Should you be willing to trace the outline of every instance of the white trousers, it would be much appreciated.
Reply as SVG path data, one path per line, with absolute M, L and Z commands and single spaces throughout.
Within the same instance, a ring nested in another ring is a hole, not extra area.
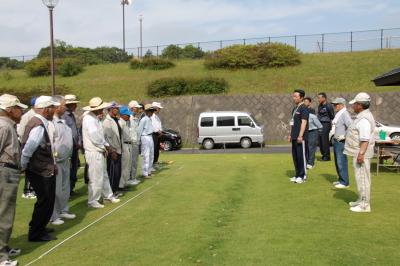
M 131 168 L 130 179 L 135 179 L 137 175 L 138 164 L 139 158 L 139 146 L 137 143 L 133 143 L 131 149 L 131 163 L 132 161 Z
M 153 139 L 151 135 L 147 136 L 141 136 L 141 147 L 142 167 L 142 176 L 147 176 L 151 174 L 151 170 L 153 166 L 154 152 L 154 146 Z
M 55 199 L 53 213 L 51 219 L 53 221 L 60 217 L 58 216 L 62 213 L 68 212 L 69 210 L 68 202 L 70 197 L 70 162 L 71 161 L 67 160 L 63 162 L 57 162 L 58 173 L 56 177 L 56 184 Z
M 361 206 L 365 206 L 370 204 L 370 200 L 371 180 L 370 167 L 371 159 L 364 159 L 364 163 L 362 164 L 358 164 L 357 161 L 357 157 L 353 157 L 353 165 L 355 173 L 355 177 L 357 186 L 357 188 L 359 195 L 359 201 L 361 202 Z
M 121 177 L 119 185 L 120 188 L 124 188 L 127 184 L 127 182 L 129 179 L 131 175 L 132 163 L 132 156 L 131 154 L 132 144 L 124 144 L 126 143 L 122 144 L 122 157 L 121 164 L 122 170 Z
M 96 201 L 99 201 L 100 197 L 108 198 L 112 197 L 113 193 L 111 189 L 110 183 L 107 172 L 107 168 L 106 159 L 102 153 L 98 152 L 93 152 L 85 151 L 85 158 L 88 165 L 88 173 L 89 177 L 88 190 L 88 203 L 90 204 Z

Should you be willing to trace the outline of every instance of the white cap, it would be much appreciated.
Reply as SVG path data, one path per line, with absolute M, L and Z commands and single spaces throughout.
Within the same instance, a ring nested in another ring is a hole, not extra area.
M 35 102 L 34 108 L 42 109 L 45 108 L 52 106 L 58 106 L 61 104 L 53 100 L 54 99 L 50 96 L 41 96 L 37 98 Z
M 131 108 L 138 108 L 142 107 L 137 101 L 133 100 L 129 102 L 128 107 Z
M 360 92 L 362 93 L 358 93 L 354 99 L 349 102 L 351 104 L 353 104 L 357 102 L 357 103 L 360 102 L 369 102 L 371 101 L 371 97 L 369 96 L 370 95 L 364 92 Z
M 4 94 L 0 96 L 0 109 L 5 109 L 11 107 L 17 106 L 22 108 L 25 109 L 29 106 L 22 104 L 16 96 L 8 94 Z
M 76 95 L 68 94 L 70 95 L 65 95 L 66 104 L 70 104 L 79 103 L 78 99 L 77 101 L 77 97 Z
M 162 108 L 161 103 L 157 102 L 153 102 L 152 105 L 154 107 L 156 107 L 162 109 L 163 107 Z

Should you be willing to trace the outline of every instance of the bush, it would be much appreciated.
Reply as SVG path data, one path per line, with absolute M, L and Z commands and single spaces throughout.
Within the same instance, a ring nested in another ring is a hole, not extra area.
M 147 90 L 149 96 L 154 97 L 163 97 L 183 95 L 198 94 L 217 94 L 227 92 L 229 87 L 228 83 L 224 79 L 214 78 L 191 79 L 179 78 L 162 78 L 164 79 L 159 79 L 149 84 Z
M 65 59 L 62 64 L 58 67 L 58 74 L 59 74 L 64 77 L 69 77 L 77 75 L 83 71 L 83 67 L 80 61 L 75 59 Z
M 176 45 L 168 45 L 162 52 L 162 57 L 166 58 L 175 59 L 198 59 L 204 57 L 205 53 L 201 49 L 201 48 L 194 47 L 193 45 L 188 45 L 183 48 L 180 47 Z
M 33 87 L 18 87 L 18 89 L 7 87 L 0 87 L 0 91 L 3 93 L 6 93 L 14 95 L 18 97 L 21 102 L 25 104 L 30 105 L 30 99 L 33 97 L 37 97 L 43 95 L 51 95 L 51 86 L 35 86 Z M 65 95 L 71 93 L 70 89 L 64 85 L 57 85 L 56 88 L 56 93 L 59 95 Z
M 137 59 L 132 59 L 130 62 L 130 67 L 133 69 L 141 69 L 158 70 L 162 70 L 170 68 L 175 66 L 175 64 L 168 60 L 160 58 L 153 57 L 149 57 L 141 60 Z
M 30 76 L 31 77 L 46 76 L 51 74 L 51 66 L 50 59 L 48 58 L 37 58 L 39 59 L 35 59 L 28 61 L 25 65 L 25 69 L 29 77 Z
M 7 57 L 0 57 L 0 68 L 18 69 L 20 69 L 24 68 L 24 62 L 16 60 L 17 59 L 11 59 Z
M 301 53 L 292 46 L 279 43 L 262 43 L 255 45 L 235 45 L 218 50 L 207 55 L 205 62 L 206 68 L 211 69 L 225 68 L 226 69 L 238 69 L 245 68 L 249 69 L 266 68 L 290 66 L 297 65 L 301 63 L 300 57 Z

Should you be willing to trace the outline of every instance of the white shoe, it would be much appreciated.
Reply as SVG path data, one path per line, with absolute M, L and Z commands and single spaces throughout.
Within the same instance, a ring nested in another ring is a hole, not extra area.
M 335 187 L 336 188 L 340 189 L 349 188 L 349 186 L 344 185 L 340 183 L 338 184 L 336 184 Z
M 361 202 L 360 201 L 357 201 L 353 202 L 349 202 L 349 206 L 351 207 L 355 207 L 358 206 Z
M 365 205 L 364 208 L 361 203 L 358 205 L 350 208 L 350 211 L 362 213 L 360 212 L 371 212 L 371 209 L 369 205 Z
M 36 195 L 34 193 L 30 192 L 28 193 L 24 193 L 22 194 L 22 198 L 27 199 L 36 199 Z
M 295 181 L 295 183 L 300 184 L 304 183 L 305 181 L 305 180 L 299 177 L 297 177 Z
M 307 164 L 306 168 L 309 169 L 313 169 L 315 167 L 309 164 Z
M 110 201 L 112 203 L 119 203 L 120 201 L 120 199 L 116 198 L 113 196 L 109 198 L 105 198 L 104 200 Z
M 293 177 L 289 179 L 291 183 L 292 182 L 296 182 L 297 177 Z
M 156 172 L 156 169 L 152 168 L 149 170 L 152 172 Z
M 75 219 L 76 217 L 76 215 L 74 214 L 66 213 L 62 213 L 59 215 L 61 218 L 70 219 Z
M 97 209 L 104 208 L 104 205 L 103 205 L 96 201 L 93 202 L 88 204 L 89 207 L 95 208 Z
M 136 178 L 133 180 L 136 185 L 142 182 L 138 179 Z
M 6 260 L 1 262 L 0 261 L 0 266 L 14 266 L 18 265 L 18 261 L 17 260 L 11 261 L 13 260 Z
M 130 187 L 131 186 L 135 185 L 135 181 L 133 180 L 128 180 L 127 183 Z
M 336 181 L 332 183 L 335 187 L 338 183 L 339 184 L 341 183 L 339 181 Z
M 58 218 L 56 220 L 52 221 L 51 220 L 51 224 L 56 225 L 60 225 L 64 224 L 64 221 L 62 219 Z

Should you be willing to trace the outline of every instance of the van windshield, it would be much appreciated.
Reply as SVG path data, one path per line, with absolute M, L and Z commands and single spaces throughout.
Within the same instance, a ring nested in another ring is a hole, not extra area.
M 253 120 L 256 125 L 256 126 L 260 126 L 261 124 L 256 120 L 254 116 L 250 115 L 251 119 Z

